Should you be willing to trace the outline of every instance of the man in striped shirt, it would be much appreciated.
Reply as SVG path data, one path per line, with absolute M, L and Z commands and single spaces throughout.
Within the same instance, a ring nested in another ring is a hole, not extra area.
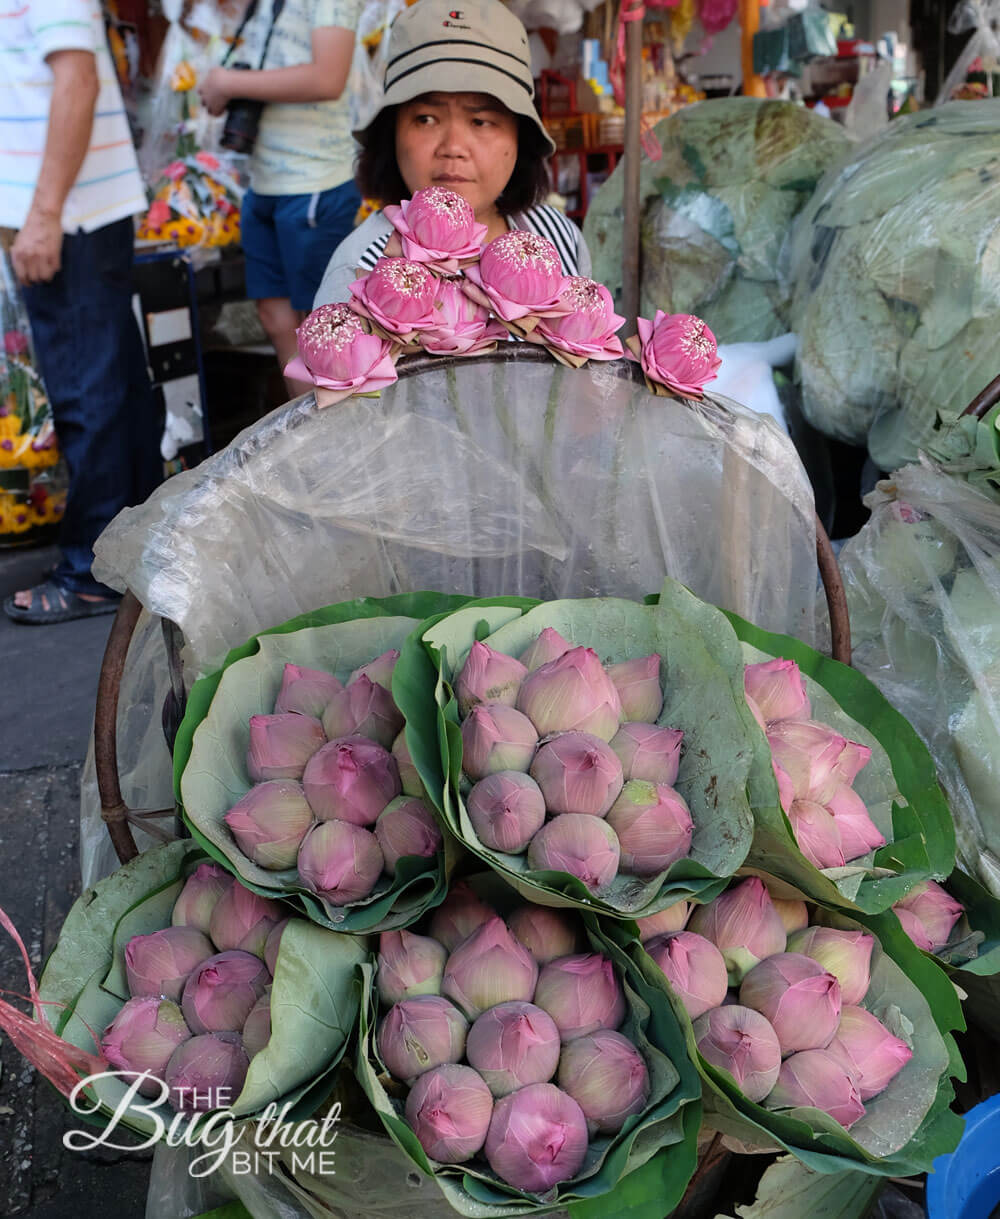
M 60 539 L 62 561 L 41 585 L 8 598 L 3 608 L 14 621 L 42 624 L 113 611 L 117 594 L 96 582 L 90 571 L 95 538 L 121 509 L 145 498 L 159 480 L 158 429 L 144 351 L 132 307 L 133 216 L 145 208 L 146 199 L 97 0 L 0 0 L 0 228 L 17 231 L 9 255 L 22 286 L 37 354 L 69 473 L 69 493 Z

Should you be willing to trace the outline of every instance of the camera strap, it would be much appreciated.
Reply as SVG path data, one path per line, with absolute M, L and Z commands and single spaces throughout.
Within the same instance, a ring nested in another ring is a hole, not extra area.
M 220 65 L 225 66 L 237 48 L 240 39 L 247 26 L 256 16 L 259 6 L 259 0 L 251 0 L 234 33 L 228 49 Z M 285 5 L 285 0 L 273 0 L 272 15 L 257 70 L 263 69 L 272 36 L 277 22 Z

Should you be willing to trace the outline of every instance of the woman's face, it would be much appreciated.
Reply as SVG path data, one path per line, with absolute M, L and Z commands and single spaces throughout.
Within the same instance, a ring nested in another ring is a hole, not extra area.
M 518 126 L 516 117 L 495 99 L 485 94 L 463 93 L 431 93 L 399 106 L 396 122 L 396 158 L 402 178 L 411 193 L 434 185 L 451 189 L 465 198 L 481 221 L 490 213 L 509 180 L 517 158 Z

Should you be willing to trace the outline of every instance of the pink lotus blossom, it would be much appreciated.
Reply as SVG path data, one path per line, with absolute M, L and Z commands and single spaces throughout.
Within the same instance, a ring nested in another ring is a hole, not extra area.
M 402 343 L 409 342 L 417 333 L 433 326 L 435 321 L 434 306 L 439 287 L 439 280 L 421 263 L 402 258 L 381 257 L 371 271 L 350 285 L 351 298 L 350 309 L 367 318 L 389 336 Z
M 844 866 L 845 854 L 836 822 L 824 806 L 812 800 L 795 799 L 787 813 L 797 845 L 807 860 L 819 869 Z
M 767 1096 L 765 1103 L 768 1108 L 777 1109 L 816 1108 L 826 1112 L 847 1129 L 866 1112 L 854 1079 L 828 1050 L 812 1049 L 792 1054 L 782 1063 L 775 1086 Z
M 392 344 L 371 332 L 365 322 L 344 304 L 326 304 L 310 313 L 297 330 L 298 354 L 283 370 L 288 377 L 311 383 L 317 387 L 317 401 L 320 406 L 328 405 L 357 393 L 375 392 L 395 383 L 397 376 L 392 357 Z
M 808 719 L 812 710 L 799 667 L 794 661 L 779 658 L 769 661 L 745 666 L 744 679 L 745 693 L 753 699 L 765 721 L 788 719 Z
M 721 362 L 718 356 L 715 336 L 702 319 L 686 314 L 668 315 L 657 309 L 654 321 L 638 317 L 637 326 L 641 347 L 640 363 L 649 381 L 663 385 L 669 390 L 682 395 L 700 396 L 707 382 L 716 378 Z
M 837 827 L 846 861 L 853 860 L 885 845 L 886 840 L 872 820 L 864 803 L 858 794 L 847 784 L 841 784 L 827 801 L 827 810 L 832 816 Z
M 461 195 L 445 188 L 433 186 L 414 193 L 413 198 L 384 208 L 384 214 L 400 236 L 405 259 L 425 265 L 441 275 L 456 274 L 462 261 L 478 258 L 488 227 L 476 222 L 472 207 Z
M 439 283 L 435 306 L 435 320 L 433 325 L 421 331 L 418 337 L 422 347 L 431 354 L 457 356 L 473 355 L 492 349 L 498 341 L 507 339 L 507 331 L 491 317 L 490 311 L 470 298 L 457 281 L 444 280 Z
M 504 321 L 511 322 L 530 317 L 556 317 L 568 314 L 570 307 L 561 297 L 565 279 L 556 247 L 542 236 L 523 230 L 512 230 L 494 239 L 483 250 L 479 263 L 466 268 L 463 287 L 474 300 L 490 309 Z
M 563 352 L 579 358 L 605 361 L 620 358 L 623 354 L 623 346 L 616 334 L 626 320 L 614 312 L 613 300 L 607 288 L 591 279 L 578 276 L 565 278 L 559 300 L 570 308 L 564 316 L 542 319 L 529 337 L 531 341 L 544 344 L 558 360 Z
M 912 1051 L 908 1045 L 889 1031 L 872 1013 L 857 1005 L 848 1005 L 843 1008 L 840 1022 L 836 1033 L 827 1050 L 855 1082 L 862 1101 L 870 1099 L 884 1089 L 912 1057 Z
M 872 751 L 866 746 L 849 740 L 827 725 L 817 721 L 784 719 L 768 724 L 767 735 L 774 761 L 789 775 L 797 798 L 813 800 L 824 805 L 842 784 L 851 784 L 858 773 L 870 759 Z
M 925 937 L 929 944 L 929 950 L 936 951 L 947 943 L 954 925 L 964 912 L 963 906 L 953 898 L 936 882 L 928 881 L 918 885 L 904 898 L 893 907 L 908 934 L 921 948 L 926 947 L 920 940 Z M 916 920 L 924 936 L 917 938 L 912 920 Z

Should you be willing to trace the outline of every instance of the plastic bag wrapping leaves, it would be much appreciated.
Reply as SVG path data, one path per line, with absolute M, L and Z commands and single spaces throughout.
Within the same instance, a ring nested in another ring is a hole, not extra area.
M 793 328 L 789 311 L 792 289 L 782 253 L 793 221 L 832 162 L 844 158 L 850 145 L 840 126 L 792 103 L 733 97 L 698 103 L 662 120 L 654 130 L 664 152 L 656 162 L 643 153 L 640 171 L 642 270 L 640 312 L 651 317 L 655 310 L 696 314 L 706 320 L 721 344 L 765 341 Z M 594 277 L 611 289 L 618 308 L 621 304 L 624 169 L 620 165 L 592 199 L 583 229 L 594 261 Z
M 791 266 L 795 287 L 792 322 L 800 338 L 798 363 L 804 412 L 810 422 L 829 436 L 867 447 L 879 468 L 890 470 L 915 459 L 933 432 L 938 411 L 961 411 L 995 374 L 995 342 L 1000 316 L 1000 98 L 975 103 L 957 102 L 936 110 L 895 120 L 882 135 L 858 148 L 846 163 L 831 169 L 796 222 L 791 244 Z
M 932 753 L 955 820 L 958 862 L 996 897 L 1000 897 L 1000 504 L 929 460 L 900 469 L 868 498 L 873 514 L 861 532 L 847 543 L 840 556 L 851 613 L 854 647 L 853 662 L 911 722 Z

